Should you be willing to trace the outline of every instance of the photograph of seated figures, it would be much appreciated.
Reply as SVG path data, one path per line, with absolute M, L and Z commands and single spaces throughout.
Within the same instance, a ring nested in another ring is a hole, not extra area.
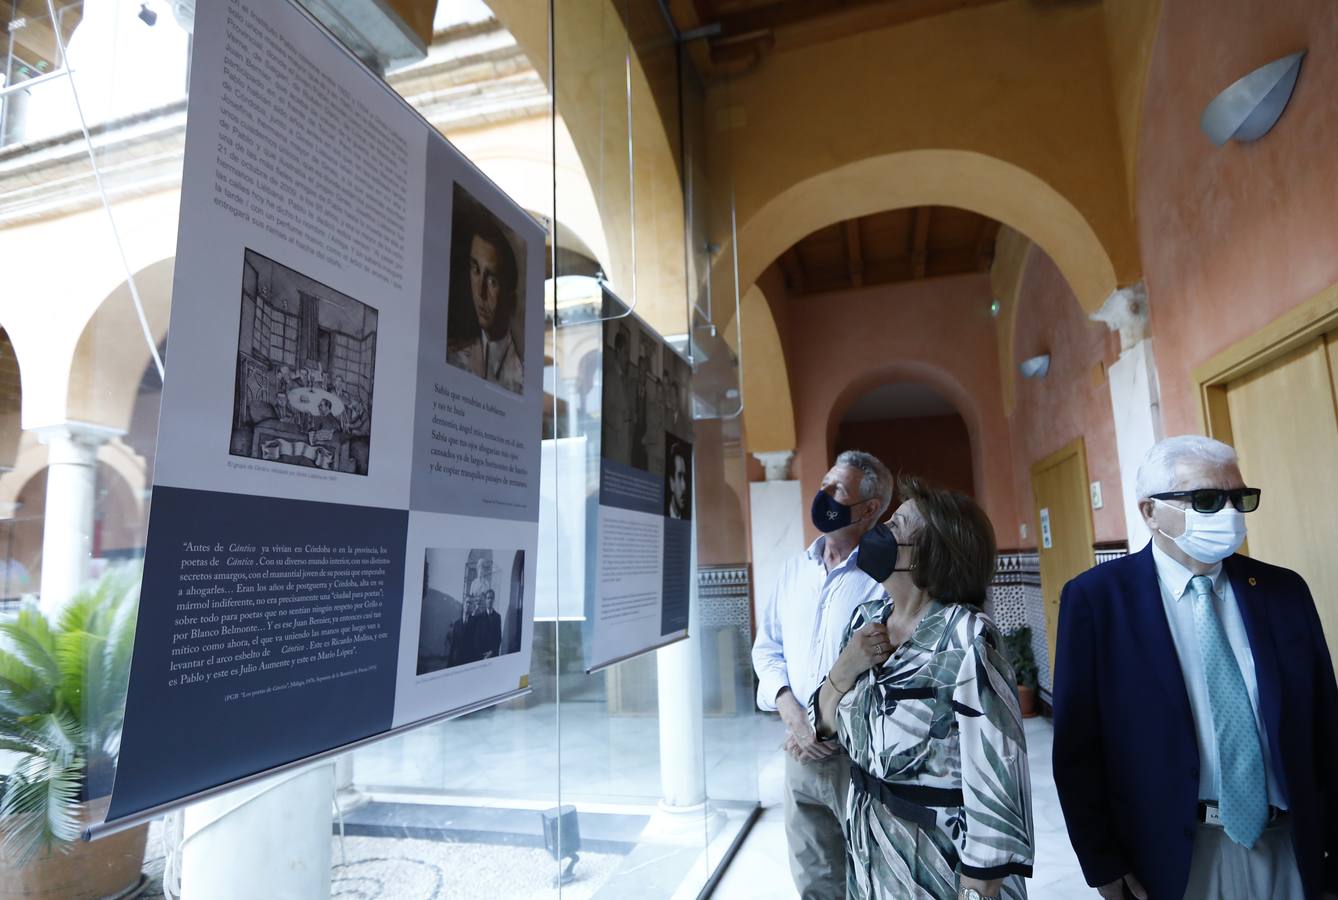
M 243 258 L 238 358 L 230 449 L 232 455 L 364 476 L 368 473 L 378 315 L 377 310 L 248 248 Z

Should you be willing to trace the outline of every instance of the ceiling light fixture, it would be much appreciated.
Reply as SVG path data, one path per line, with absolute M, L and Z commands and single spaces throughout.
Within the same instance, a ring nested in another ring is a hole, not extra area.
M 1048 372 L 1051 356 L 1047 353 L 1031 357 L 1019 363 L 1019 369 L 1023 377 L 1030 379 L 1045 377 Z

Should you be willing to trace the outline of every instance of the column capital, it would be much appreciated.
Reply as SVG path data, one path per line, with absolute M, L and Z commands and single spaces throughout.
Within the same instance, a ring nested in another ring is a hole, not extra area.
M 125 434 L 125 430 L 86 422 L 66 421 L 36 427 L 31 429 L 42 443 L 50 447 L 48 465 L 66 464 L 81 465 L 93 465 L 97 451 L 102 444 Z
M 1121 339 L 1121 354 L 1135 346 L 1147 336 L 1149 317 L 1148 296 L 1145 284 L 1141 282 L 1114 291 L 1097 311 L 1091 314 L 1090 318 L 1106 324 L 1113 331 L 1118 331 Z
M 756 452 L 752 454 L 764 467 L 766 481 L 782 481 L 789 480 L 791 464 L 795 455 L 795 451 L 791 450 L 775 451 Z

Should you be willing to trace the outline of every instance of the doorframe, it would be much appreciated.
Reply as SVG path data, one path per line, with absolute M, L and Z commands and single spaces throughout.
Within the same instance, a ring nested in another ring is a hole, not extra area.
M 1195 386 L 1200 429 L 1204 434 L 1230 444 L 1234 443 L 1227 401 L 1228 384 L 1317 338 L 1338 328 L 1338 284 L 1333 284 L 1250 335 L 1234 343 L 1192 370 L 1192 380 Z

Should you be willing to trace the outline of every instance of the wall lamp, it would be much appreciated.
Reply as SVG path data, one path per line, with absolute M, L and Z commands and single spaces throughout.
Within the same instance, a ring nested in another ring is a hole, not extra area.
M 1254 141 L 1266 134 L 1278 120 L 1292 95 L 1306 51 L 1302 50 L 1264 65 L 1238 80 L 1217 95 L 1206 107 L 1201 118 L 1200 127 L 1217 147 L 1232 139 L 1242 142 Z
M 1032 379 L 1045 377 L 1048 372 L 1050 364 L 1050 355 L 1046 353 L 1031 357 L 1019 363 L 1019 369 L 1024 378 Z

